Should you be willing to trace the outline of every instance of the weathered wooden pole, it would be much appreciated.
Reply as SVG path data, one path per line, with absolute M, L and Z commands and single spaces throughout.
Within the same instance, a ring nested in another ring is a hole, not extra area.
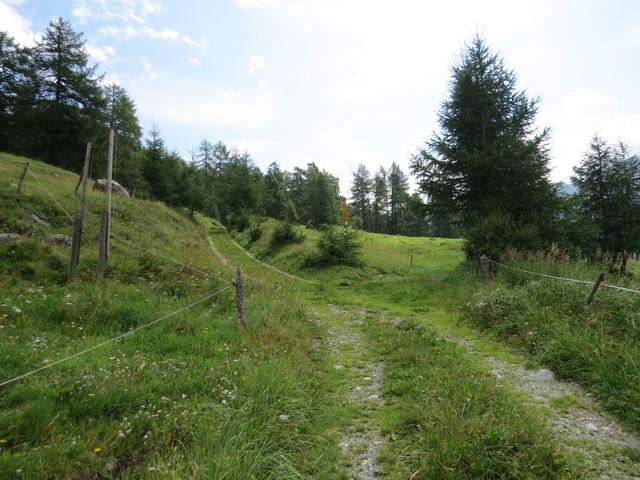
M 112 217 L 112 190 L 113 168 L 115 133 L 113 127 L 109 133 L 109 146 L 108 153 L 107 176 L 107 210 L 108 218 L 106 244 L 106 252 L 107 258 L 109 257 L 110 249 L 111 221 Z
M 98 277 L 103 280 L 106 276 L 107 264 L 107 260 L 109 256 L 109 247 L 111 218 L 112 196 L 112 181 L 113 159 L 114 131 L 112 128 L 109 133 L 109 144 L 107 170 L 107 175 L 106 206 L 101 217 L 100 233 L 99 256 Z
M 238 326 L 242 329 L 246 329 L 247 325 L 245 316 L 244 303 L 244 287 L 243 283 L 242 272 L 239 266 L 236 268 L 235 280 L 234 284 L 236 288 L 236 307 L 238 314 Z
M 99 245 L 98 278 L 102 280 L 106 277 L 107 261 L 107 249 L 106 240 L 108 225 L 108 219 L 107 212 L 103 211 L 101 215 L 100 222 Z
M 486 255 L 482 255 L 480 258 L 480 265 L 481 277 L 483 281 L 488 282 L 490 278 L 489 265 L 489 259 Z
M 25 179 L 29 169 L 29 162 L 25 162 L 24 168 L 20 177 L 19 182 L 17 189 L 17 193 L 21 193 L 24 187 L 24 185 Z
M 92 144 L 89 141 L 87 144 L 84 167 L 80 178 L 79 185 L 82 185 L 80 196 L 80 203 L 79 210 L 76 214 L 74 220 L 74 228 L 72 241 L 71 256 L 68 278 L 71 281 L 75 277 L 80 256 L 80 250 L 82 233 L 86 198 L 86 193 L 88 174 L 88 169 L 91 153 Z
M 586 301 L 587 305 L 591 304 L 601 284 L 605 279 L 605 273 L 601 272 L 598 276 L 592 289 Z
M 410 257 L 410 268 L 414 267 L 413 266 L 413 255 L 411 252 Z

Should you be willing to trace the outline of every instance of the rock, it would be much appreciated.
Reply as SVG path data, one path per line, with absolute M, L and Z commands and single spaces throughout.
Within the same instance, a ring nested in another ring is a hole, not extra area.
M 47 227 L 51 225 L 44 219 L 39 216 L 35 213 L 34 213 L 30 215 L 30 218 L 35 222 L 40 225 Z
M 334 368 L 338 370 L 346 368 L 344 366 L 340 364 L 336 364 L 335 366 L 334 364 Z
M 47 243 L 49 243 L 67 246 L 71 246 L 72 244 L 72 238 L 66 235 L 60 234 L 51 234 L 46 239 Z
M 12 233 L 8 233 L 6 234 L 0 234 L 0 244 L 5 243 L 12 243 L 20 240 L 20 235 L 18 234 Z
M 121 185 L 117 181 L 112 181 L 112 193 L 117 194 L 130 198 L 129 192 Z M 98 190 L 106 193 L 107 185 L 107 179 L 97 179 L 94 184 L 93 190 Z
M 555 375 L 554 374 L 551 370 L 545 369 L 540 369 L 539 371 L 534 374 L 531 374 L 530 377 L 532 380 L 543 381 L 551 381 L 555 379 Z
M 587 422 L 584 426 L 586 430 L 595 433 L 599 431 L 599 429 L 595 424 L 591 422 Z

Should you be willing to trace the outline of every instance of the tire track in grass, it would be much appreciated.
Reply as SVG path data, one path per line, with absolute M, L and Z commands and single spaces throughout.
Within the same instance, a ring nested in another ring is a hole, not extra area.
M 640 438 L 626 430 L 612 415 L 608 413 L 577 383 L 560 380 L 549 370 L 545 369 L 534 370 L 526 369 L 520 361 L 505 361 L 476 349 L 476 342 L 467 338 L 446 336 L 445 339 L 461 346 L 470 354 L 480 358 L 491 368 L 491 373 L 499 382 L 527 395 L 527 402 L 536 405 L 546 407 L 550 415 L 550 423 L 558 439 L 562 441 L 569 450 L 584 458 L 590 469 L 601 479 L 640 480 L 640 463 L 632 458 L 640 452 Z
M 377 411 L 384 403 L 382 392 L 382 384 L 384 373 L 384 363 L 373 360 L 366 347 L 365 334 L 358 328 L 362 323 L 362 315 L 355 315 L 329 303 L 330 321 L 329 339 L 330 353 L 334 360 L 334 369 L 344 371 L 347 386 L 346 401 L 351 417 L 341 439 L 340 446 L 349 470 L 349 478 L 361 480 L 382 480 L 379 457 L 385 441 L 376 422 Z

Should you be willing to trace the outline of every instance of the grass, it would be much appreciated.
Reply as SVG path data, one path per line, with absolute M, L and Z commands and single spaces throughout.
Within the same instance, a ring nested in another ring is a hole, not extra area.
M 309 320 L 305 298 L 284 279 L 275 279 L 257 267 L 247 280 L 246 306 L 250 328 L 246 333 L 237 331 L 232 289 L 130 337 L 0 389 L 0 478 L 158 478 L 190 476 L 237 479 L 266 478 L 339 478 L 338 444 L 331 432 L 337 421 L 331 408 L 331 377 L 323 377 L 325 359 L 311 348 L 312 339 L 323 336 L 323 326 Z M 78 205 L 73 193 L 78 176 L 37 162 L 30 162 L 40 182 L 29 176 L 24 194 L 14 192 L 24 159 L 0 153 L 0 232 L 23 234 L 21 242 L 0 246 L 0 379 L 5 380 L 101 342 L 174 311 L 223 287 L 232 278 L 233 268 L 214 255 L 208 242 L 209 233 L 196 221 L 159 203 L 115 197 L 113 233 L 129 242 L 113 240 L 107 282 L 96 284 L 98 218 L 105 198 L 98 192 L 89 192 L 87 218 L 78 281 L 66 282 L 69 248 L 46 241 L 51 234 L 71 234 L 71 224 L 42 188 L 46 187 L 72 215 Z M 222 232 L 214 240 L 225 243 L 224 251 L 237 250 Z M 166 256 L 198 268 L 205 276 L 172 262 Z M 32 213 L 49 223 L 43 226 L 32 219 Z
M 360 233 L 362 266 L 305 267 L 305 259 L 314 253 L 321 232 L 296 226 L 304 240 L 274 248 L 271 241 L 277 222 L 268 220 L 235 237 L 257 257 L 309 281 L 303 282 L 274 271 L 246 256 L 220 224 L 197 214 L 193 219 L 160 203 L 116 197 L 114 204 L 114 238 L 107 282 L 96 284 L 98 218 L 105 198 L 91 191 L 78 281 L 66 282 L 68 247 L 46 241 L 53 234 L 70 234 L 71 224 L 30 176 L 25 193 L 14 192 L 24 159 L 0 153 L 0 232 L 23 234 L 19 243 L 0 245 L 0 379 L 6 379 L 98 343 L 178 309 L 226 285 L 240 265 L 247 281 L 248 332 L 237 331 L 232 290 L 103 349 L 0 389 L 0 478 L 139 478 L 194 477 L 235 479 L 290 478 L 347 478 L 347 466 L 338 446 L 344 429 L 355 422 L 359 429 L 379 427 L 388 439 L 382 454 L 386 478 L 585 478 L 585 472 L 553 437 L 543 411 L 524 404 L 518 394 L 496 383 L 479 357 L 446 340 L 446 336 L 478 336 L 470 327 L 479 327 L 527 354 L 530 366 L 549 365 L 561 375 L 576 378 L 604 399 L 608 407 L 633 424 L 635 397 L 633 363 L 637 358 L 636 303 L 614 292 L 600 291 L 592 309 L 578 306 L 582 290 L 503 273 L 491 284 L 480 284 L 474 271 L 463 263 L 462 240 Z M 366 310 L 371 315 L 356 329 L 365 336 L 364 352 L 340 351 L 344 362 L 385 361 L 385 405 L 368 412 L 356 412 L 345 397 L 358 379 L 334 367 L 332 353 L 312 345 L 319 339 L 324 345 L 340 320 L 330 314 L 329 302 L 351 311 Z M 71 214 L 76 210 L 75 175 L 32 161 L 37 176 Z M 515 352 L 488 335 L 474 344 L 478 351 L 510 360 Z M 593 266 L 555 262 L 581 278 L 595 278 Z M 604 382 L 616 382 L 617 399 L 601 392 L 613 391 Z M 558 400 L 558 408 L 571 408 L 572 399 Z M 638 453 L 631 449 L 625 454 L 632 461 Z M 559 304 L 563 322 L 555 324 Z M 195 266 L 205 276 L 180 264 Z M 49 224 L 36 223 L 32 213 Z M 380 314 L 393 321 L 378 322 Z M 529 267 L 546 268 L 540 261 Z
M 640 336 L 640 296 L 606 289 L 599 291 L 592 305 L 587 307 L 585 299 L 591 287 L 525 276 L 517 272 L 501 271 L 489 291 L 478 294 L 464 309 L 463 321 L 484 329 L 520 349 L 537 362 L 550 368 L 561 377 L 577 381 L 598 398 L 603 405 L 636 431 L 640 431 Z M 551 269 L 557 274 L 576 275 L 575 266 L 565 269 L 556 266 Z M 632 280 L 618 279 L 623 283 L 634 285 Z
M 319 280 L 315 289 L 308 294 L 317 302 L 333 303 L 356 312 L 365 310 L 371 313 L 363 328 L 369 339 L 370 359 L 385 362 L 384 393 L 386 402 L 373 419 L 380 424 L 388 440 L 383 452 L 385 478 L 585 478 L 587 474 L 574 459 L 569 459 L 562 446 L 555 441 L 541 411 L 522 404 L 520 396 L 495 382 L 485 365 L 442 336 L 459 332 L 462 328 L 457 323 L 460 308 L 475 291 L 483 288 L 473 272 L 463 266 L 462 241 L 449 239 L 412 238 L 362 233 L 363 267 L 334 266 L 322 269 L 305 269 L 300 259 L 312 252 L 319 234 L 305 229 L 305 241 L 271 253 L 266 246 L 272 222 L 262 224 L 263 236 L 252 244 L 240 236 L 253 252 L 274 264 L 305 277 Z M 495 356 L 507 356 L 509 351 L 486 342 L 485 347 Z M 380 314 L 391 321 L 379 322 Z

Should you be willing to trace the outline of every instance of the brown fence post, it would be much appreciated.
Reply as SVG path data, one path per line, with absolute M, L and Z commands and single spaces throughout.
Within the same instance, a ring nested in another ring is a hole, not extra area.
M 244 303 L 244 288 L 241 268 L 237 267 L 235 276 L 235 280 L 234 284 L 236 288 L 236 307 L 238 314 L 238 326 L 242 329 L 246 329 L 247 325 L 245 316 Z
M 602 272 L 598 275 L 598 277 L 586 301 L 587 305 L 589 305 L 592 303 L 593 299 L 601 284 L 605 279 L 605 274 L 606 273 Z
M 482 255 L 480 258 L 480 267 L 481 277 L 483 281 L 488 282 L 490 278 L 489 263 L 489 259 L 486 255 Z
M 101 216 L 99 246 L 99 253 L 98 276 L 99 279 L 104 279 L 106 275 L 107 263 L 107 241 L 108 229 L 109 217 L 107 211 L 103 211 Z
M 24 168 L 19 180 L 19 183 L 17 189 L 17 193 L 21 193 L 24 187 L 24 185 L 25 179 L 29 169 L 29 162 L 25 162 Z
M 92 145 L 88 141 L 86 149 L 85 162 L 81 176 L 78 185 L 82 185 L 79 210 L 74 219 L 74 225 L 70 264 L 68 279 L 72 281 L 75 276 L 79 262 L 81 241 L 85 207 L 87 183 L 87 178 L 88 168 L 91 152 Z

